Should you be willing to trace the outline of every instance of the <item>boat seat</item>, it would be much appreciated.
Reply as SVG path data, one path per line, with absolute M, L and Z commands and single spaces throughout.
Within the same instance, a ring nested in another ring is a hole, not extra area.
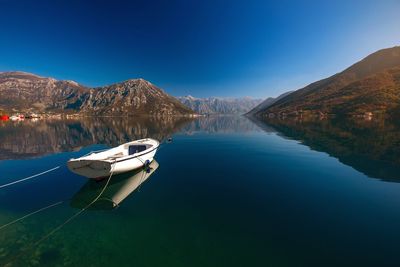
M 128 150 L 129 154 L 129 155 L 133 155 L 133 154 L 141 152 L 145 150 L 146 150 L 146 145 L 130 145 Z
M 119 158 L 124 156 L 122 152 L 118 152 L 120 153 L 117 153 L 106 158 L 109 159 L 114 159 Z

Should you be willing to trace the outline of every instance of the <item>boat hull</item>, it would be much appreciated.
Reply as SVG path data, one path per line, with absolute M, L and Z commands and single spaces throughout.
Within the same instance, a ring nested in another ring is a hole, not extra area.
M 148 164 L 152 162 L 156 153 L 157 147 L 151 151 L 143 155 L 136 156 L 129 158 L 117 159 L 113 161 L 105 160 L 89 160 L 85 159 L 79 160 L 80 159 L 68 161 L 67 165 L 70 170 L 75 173 L 82 176 L 93 179 L 100 179 L 108 177 L 112 174 L 118 174 L 127 172 L 141 168 L 146 164 Z

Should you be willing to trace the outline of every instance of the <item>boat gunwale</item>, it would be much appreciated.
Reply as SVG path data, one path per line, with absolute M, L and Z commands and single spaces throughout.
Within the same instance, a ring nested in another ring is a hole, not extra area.
M 152 152 L 157 149 L 158 149 L 159 145 L 159 141 L 158 141 L 154 139 L 149 139 L 156 142 L 156 145 L 152 145 L 149 149 L 142 152 L 140 153 L 142 154 L 136 153 L 131 156 L 132 155 L 128 155 L 124 157 L 120 157 L 120 160 L 116 159 L 115 160 L 101 159 L 94 160 L 88 159 L 83 159 L 79 158 L 75 159 L 70 159 L 69 162 L 90 161 L 98 161 L 105 162 L 113 164 L 136 158 L 140 156 L 142 156 Z M 133 141 L 121 145 L 119 146 L 123 146 L 128 144 L 137 142 L 138 141 Z M 114 148 L 110 148 L 103 151 L 100 152 L 104 152 Z M 147 140 L 145 139 L 140 139 L 143 140 Z
M 127 158 L 129 157 L 124 157 L 120 160 L 111 161 L 107 160 L 106 161 L 111 163 L 113 163 L 111 164 L 116 163 L 128 160 L 133 159 L 140 156 L 150 153 L 157 149 L 160 146 L 158 145 L 156 146 L 152 149 L 148 151 L 143 151 L 146 152 L 141 154 L 135 155 L 134 156 Z

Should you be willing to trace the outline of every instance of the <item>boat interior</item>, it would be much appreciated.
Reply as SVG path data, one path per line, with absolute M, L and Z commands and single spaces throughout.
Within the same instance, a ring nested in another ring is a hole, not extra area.
M 134 154 L 142 152 L 152 147 L 152 145 L 150 144 L 139 144 L 135 143 L 137 144 L 127 144 L 122 147 L 122 149 L 120 148 L 111 155 L 106 158 L 109 159 L 114 159 L 130 155 L 134 155 Z

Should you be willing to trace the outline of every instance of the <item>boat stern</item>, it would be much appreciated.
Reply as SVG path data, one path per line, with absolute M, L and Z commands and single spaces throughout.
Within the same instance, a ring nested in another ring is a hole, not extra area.
M 92 160 L 76 159 L 72 159 L 67 162 L 67 165 L 70 171 L 76 174 L 90 178 L 95 179 L 97 179 L 109 176 L 111 171 L 112 164 L 106 161 Z

